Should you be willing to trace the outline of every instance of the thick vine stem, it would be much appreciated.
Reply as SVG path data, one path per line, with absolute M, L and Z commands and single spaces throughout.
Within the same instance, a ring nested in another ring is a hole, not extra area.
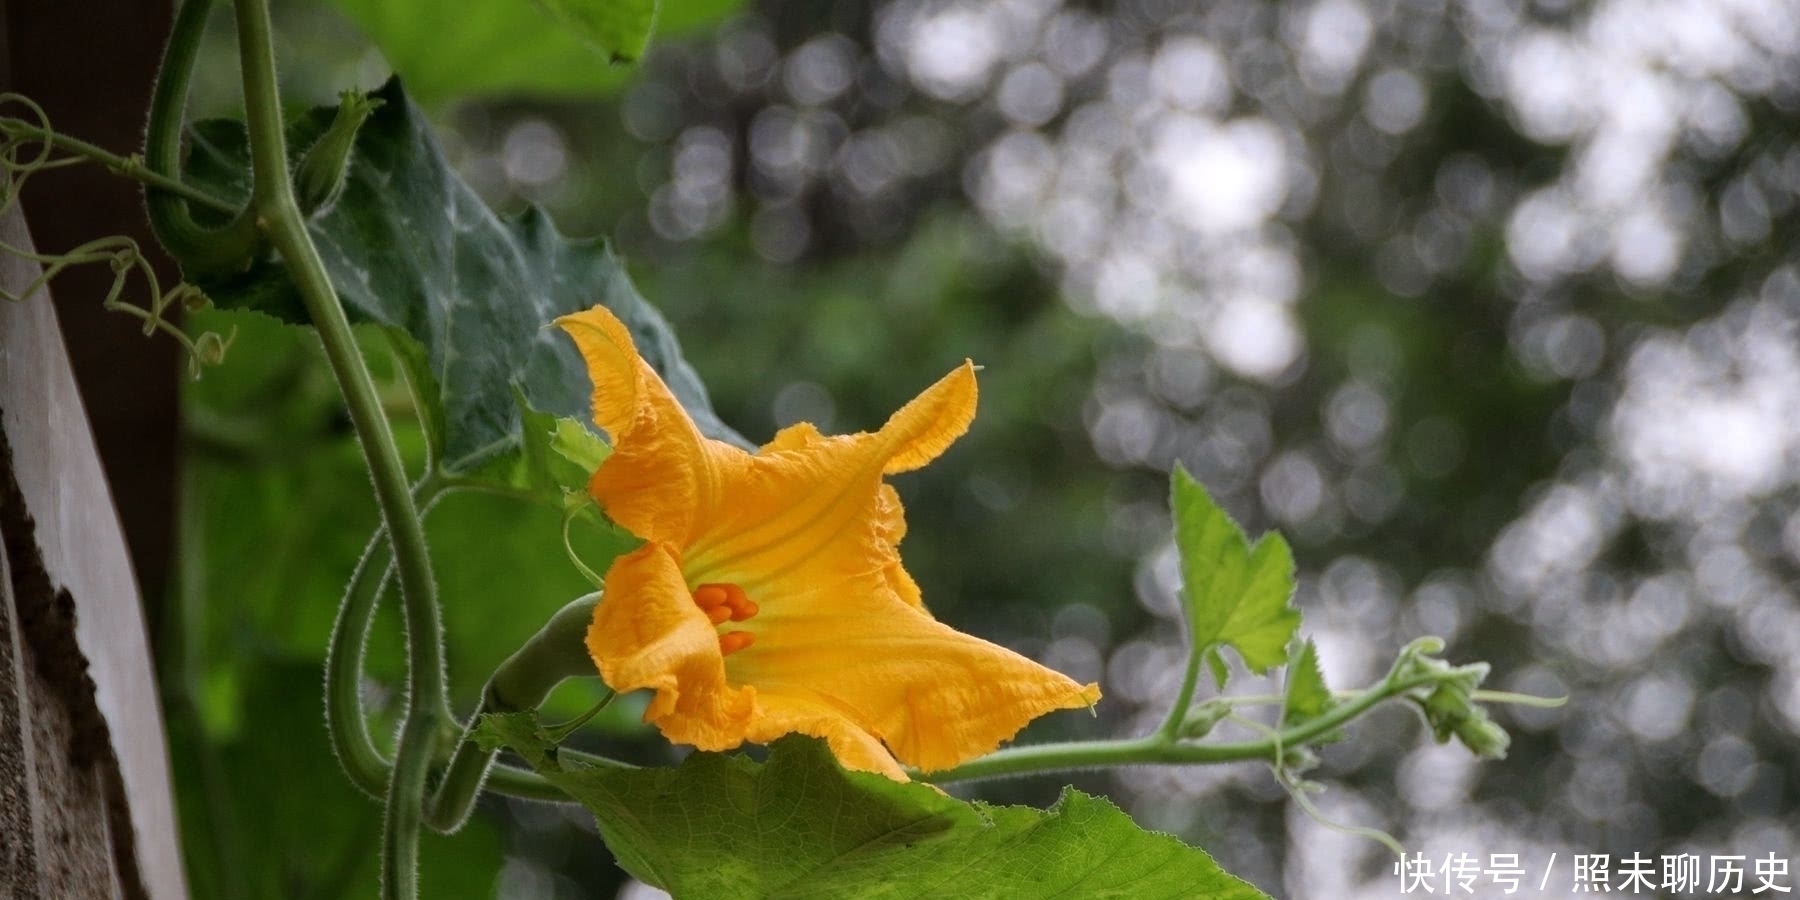
M 361 700 L 362 668 L 369 630 L 379 598 L 392 578 L 395 564 L 385 528 L 377 530 L 368 543 L 347 586 L 331 632 L 325 671 L 325 709 L 328 734 L 340 763 L 351 783 L 375 799 L 383 797 L 392 765 L 377 748 L 371 736 Z M 428 475 L 413 488 L 414 504 L 423 517 L 447 489 L 443 480 Z
M 553 615 L 546 625 L 498 667 L 483 690 L 481 707 L 466 725 L 449 766 L 425 812 L 426 823 L 438 831 L 453 832 L 466 822 L 495 754 L 482 748 L 472 736 L 483 714 L 534 709 L 566 678 L 594 675 L 594 667 L 585 649 L 584 637 L 600 595 L 593 592 L 570 603 Z
M 253 185 L 251 206 L 256 221 L 282 256 L 322 343 L 364 451 L 385 529 L 390 536 L 397 564 L 407 637 L 409 684 L 405 720 L 388 786 L 383 834 L 382 897 L 392 900 L 417 898 L 417 849 L 425 781 L 438 737 L 445 697 L 441 626 L 432 572 L 423 530 L 400 457 L 372 379 L 350 329 L 349 323 L 306 227 L 291 186 L 275 66 L 271 21 L 266 0 L 236 0 L 237 27 L 252 164 Z
M 330 639 L 325 672 L 325 705 L 328 733 L 337 757 L 350 782 L 374 799 L 383 799 L 393 763 L 374 745 L 360 691 L 368 633 L 378 603 L 394 573 L 394 563 L 385 530 L 377 529 L 360 559 L 341 602 Z M 525 799 L 555 802 L 572 799 L 539 774 L 500 762 L 490 767 L 484 786 L 497 792 Z M 433 471 L 413 488 L 415 502 L 422 516 L 443 496 L 458 487 L 457 483 Z M 593 766 L 622 765 L 613 759 L 565 750 L 563 756 Z M 458 721 L 446 700 L 442 722 Z
M 152 96 L 143 167 L 157 180 L 181 184 L 181 137 L 187 98 L 201 40 L 214 0 L 184 0 L 176 17 Z M 149 221 L 161 245 L 187 269 L 196 273 L 224 271 L 248 265 L 260 241 L 256 200 L 239 212 L 224 228 L 208 228 L 193 221 L 187 204 L 194 195 L 187 190 L 175 191 L 147 181 L 146 204 Z M 285 159 L 281 168 L 281 178 L 286 179 Z M 256 180 L 265 180 L 260 171 Z

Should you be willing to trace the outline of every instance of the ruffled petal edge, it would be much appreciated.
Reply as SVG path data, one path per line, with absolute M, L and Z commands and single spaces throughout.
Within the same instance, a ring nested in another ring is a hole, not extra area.
M 727 750 L 740 745 L 758 712 L 755 688 L 732 686 L 728 681 L 714 626 L 693 602 L 673 551 L 664 545 L 652 543 L 616 559 L 604 578 L 606 595 L 597 608 L 586 637 L 587 648 L 607 686 L 621 693 L 646 688 L 655 692 L 643 718 L 657 727 L 669 740 L 707 750 Z

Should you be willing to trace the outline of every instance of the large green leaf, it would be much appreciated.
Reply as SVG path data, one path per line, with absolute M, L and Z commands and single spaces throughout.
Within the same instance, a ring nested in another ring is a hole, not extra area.
M 681 900 L 812 900 L 940 898 L 1029 900 L 1054 897 L 1209 900 L 1267 900 L 1261 892 L 1221 870 L 1208 855 L 1169 836 L 1141 830 L 1110 802 L 1069 789 L 1051 810 L 962 802 L 924 784 L 899 784 L 879 775 L 843 771 L 822 741 L 796 735 L 775 742 L 765 764 L 737 755 L 696 753 L 678 767 L 635 769 L 565 768 L 529 713 L 489 717 L 483 726 L 488 740 L 509 745 L 593 812 L 609 846 L 625 870 Z
M 1215 649 L 1226 645 L 1236 650 L 1253 672 L 1262 674 L 1286 661 L 1288 644 L 1300 623 L 1300 613 L 1289 605 L 1293 589 L 1293 564 L 1290 549 L 1279 533 L 1270 532 L 1251 545 L 1243 531 L 1190 474 L 1178 466 L 1172 476 L 1172 500 L 1183 584 L 1182 595 L 1195 652 L 1203 652 L 1216 661 Z M 1215 675 L 1222 684 L 1226 670 L 1215 663 Z
M 358 132 L 344 187 L 335 204 L 311 220 L 310 231 L 343 301 L 355 319 L 379 323 L 417 340 L 427 402 L 426 423 L 441 422 L 442 469 L 462 473 L 521 447 L 522 403 L 552 416 L 588 421 L 591 383 L 572 344 L 548 325 L 555 317 L 603 303 L 629 325 L 640 350 L 708 434 L 732 436 L 713 413 L 704 388 L 681 354 L 665 320 L 638 295 L 622 265 L 603 242 L 566 240 L 542 212 L 532 207 L 513 219 L 497 218 L 448 166 L 422 113 L 409 101 L 396 79 L 376 94 L 383 103 Z M 247 197 L 247 147 L 241 122 L 209 121 L 196 124 L 188 178 L 224 197 Z M 240 275 L 202 280 L 201 287 L 220 307 L 257 309 L 296 324 L 309 321 L 280 263 L 265 258 Z M 309 146 L 331 121 L 333 109 L 310 110 L 290 126 L 289 144 L 298 151 Z
M 556 0 L 555 6 L 526 0 L 463 0 L 451 4 L 434 0 L 334 0 L 379 47 L 417 95 L 429 102 L 478 94 L 568 96 L 607 93 L 620 87 L 633 70 L 612 61 L 634 59 L 643 49 L 651 24 L 645 10 L 655 10 L 655 26 L 661 34 L 675 34 L 717 20 L 738 7 L 742 0 L 666 0 L 658 5 L 646 0 Z

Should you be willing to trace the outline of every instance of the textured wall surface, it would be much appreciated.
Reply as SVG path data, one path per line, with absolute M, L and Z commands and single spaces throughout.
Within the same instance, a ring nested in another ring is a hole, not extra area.
M 167 755 L 143 615 L 123 537 L 52 307 L 42 292 L 17 303 L 0 302 L 0 538 L 4 538 L 4 615 L 0 615 L 0 793 L 0 898 L 180 898 L 186 896 L 169 784 Z M 0 278 L 9 292 L 21 292 L 36 276 L 36 265 L 0 252 Z M 0 222 L 0 243 L 26 249 L 31 241 L 16 213 Z

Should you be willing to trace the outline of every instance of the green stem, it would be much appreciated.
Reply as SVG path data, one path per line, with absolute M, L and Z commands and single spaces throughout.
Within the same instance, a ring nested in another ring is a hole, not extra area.
M 389 782 L 383 834 L 382 897 L 392 900 L 417 898 L 417 857 L 422 798 L 445 702 L 441 628 L 432 572 L 422 524 L 415 508 L 402 462 L 373 382 L 297 204 L 291 187 L 276 74 L 271 23 L 266 0 L 235 0 L 253 178 L 251 209 L 286 264 L 322 343 L 360 441 L 374 485 L 382 522 L 391 539 L 397 563 L 407 637 L 409 689 L 399 745 Z
M 154 88 L 146 136 L 144 170 L 161 181 L 180 183 L 181 138 L 186 102 L 212 0 L 186 0 L 177 14 Z M 246 264 L 257 250 L 259 217 L 265 215 L 255 198 L 243 210 L 208 199 L 209 205 L 224 206 L 222 211 L 237 214 L 224 228 L 207 228 L 193 221 L 186 204 L 191 197 L 185 188 L 174 192 L 155 185 L 145 193 L 149 220 L 160 243 L 186 268 L 201 272 L 226 271 Z M 259 168 L 254 174 L 258 187 L 277 173 Z M 253 117 L 256 110 L 248 92 L 251 73 L 245 71 L 246 101 Z M 285 182 L 287 175 L 284 159 L 277 172 Z M 240 42 L 243 34 L 243 10 L 240 3 Z M 253 48 L 241 47 L 241 52 L 249 54 Z
M 1544 697 L 1514 692 L 1478 689 L 1471 693 L 1471 700 L 1476 703 L 1488 703 L 1518 705 L 1543 709 L 1551 709 L 1563 707 L 1569 699 L 1567 695 L 1560 697 Z
M 481 706 L 466 725 L 444 777 L 425 811 L 425 821 L 436 830 L 452 832 L 464 825 L 496 752 L 482 748 L 473 736 L 484 714 L 536 709 L 557 685 L 567 678 L 595 674 L 585 648 L 584 637 L 600 595 L 591 593 L 569 604 L 555 614 L 546 625 L 498 667 L 483 690 Z
M 488 790 L 523 799 L 551 802 L 573 802 L 574 798 L 536 773 L 495 762 L 484 786 Z M 561 761 L 588 768 L 633 769 L 635 765 L 608 757 L 565 748 L 558 748 L 558 757 Z
M 1278 764 L 1272 767 L 1274 777 L 1306 815 L 1319 825 L 1335 832 L 1355 837 L 1361 837 L 1378 843 L 1403 860 L 1405 855 L 1404 847 L 1391 834 L 1376 828 L 1351 825 L 1328 817 L 1308 798 L 1308 784 L 1295 778 L 1286 768 Z
M 348 586 L 331 635 L 326 668 L 326 716 L 329 736 L 341 765 L 352 783 L 373 798 L 383 797 L 393 765 L 374 744 L 361 703 L 360 684 L 369 628 L 379 601 L 394 570 L 385 530 L 378 529 L 370 540 Z M 493 765 L 484 784 L 487 789 L 519 798 L 547 801 L 569 801 L 569 796 L 537 773 L 502 763 Z M 429 511 L 440 498 L 452 490 L 479 489 L 433 471 L 412 490 L 421 515 Z M 592 766 L 615 767 L 624 764 L 605 757 L 564 750 L 563 757 Z M 457 721 L 446 702 L 444 721 Z M 469 753 L 460 742 L 456 751 L 466 757 Z M 466 768 L 471 762 L 465 758 L 461 764 Z
M 226 214 L 237 214 L 240 210 L 237 205 L 164 174 L 152 170 L 141 160 L 115 154 L 87 141 L 48 130 L 20 119 L 4 118 L 0 120 L 0 133 L 15 138 L 46 143 L 56 150 L 97 163 L 118 174 L 136 180 L 145 185 Z
M 1518 705 L 1539 708 L 1558 708 L 1566 704 L 1568 697 L 1553 698 L 1505 691 L 1478 689 L 1470 694 L 1472 702 Z M 1269 706 L 1283 704 L 1286 699 L 1283 694 L 1248 694 L 1217 697 L 1207 702 L 1220 703 L 1231 707 L 1250 706 Z M 1332 691 L 1333 698 L 1340 701 L 1352 700 L 1367 695 L 1371 689 L 1348 689 Z
M 538 774 L 501 763 L 493 763 L 482 787 L 489 791 L 521 799 L 545 802 L 566 803 L 575 801 L 570 795 Z M 619 767 L 627 764 L 608 758 L 562 750 L 558 752 L 564 760 L 576 760 L 585 765 L 604 767 Z
M 379 600 L 394 572 L 393 557 L 385 529 L 377 528 L 352 575 L 339 608 L 330 639 L 325 672 L 325 706 L 328 731 L 334 751 L 351 783 L 375 799 L 384 796 L 392 765 L 374 744 L 361 701 L 362 669 L 370 626 Z M 427 513 L 448 488 L 444 480 L 428 475 L 413 488 L 414 502 L 421 516 Z
M 1208 647 L 1192 647 L 1187 658 L 1182 681 L 1176 698 L 1166 718 L 1156 733 L 1157 738 L 1166 742 L 1172 742 L 1179 737 L 1181 727 L 1186 719 L 1196 687 L 1202 658 Z
M 545 727 L 545 731 L 553 743 L 559 745 L 570 738 L 577 731 L 595 718 L 609 706 L 617 697 L 616 692 L 609 688 L 605 688 L 601 699 L 587 710 L 568 721 Z
M 1279 732 L 1264 740 L 1195 744 L 1183 744 L 1167 737 L 1162 730 L 1141 738 L 1102 741 L 1057 743 L 1005 749 L 947 770 L 919 775 L 923 780 L 938 783 L 1018 775 L 1044 771 L 1141 764 L 1198 764 L 1253 760 L 1277 760 L 1283 749 L 1302 745 L 1353 720 L 1381 702 L 1434 680 L 1428 677 L 1399 680 L 1389 677 L 1376 687 L 1318 717 Z

